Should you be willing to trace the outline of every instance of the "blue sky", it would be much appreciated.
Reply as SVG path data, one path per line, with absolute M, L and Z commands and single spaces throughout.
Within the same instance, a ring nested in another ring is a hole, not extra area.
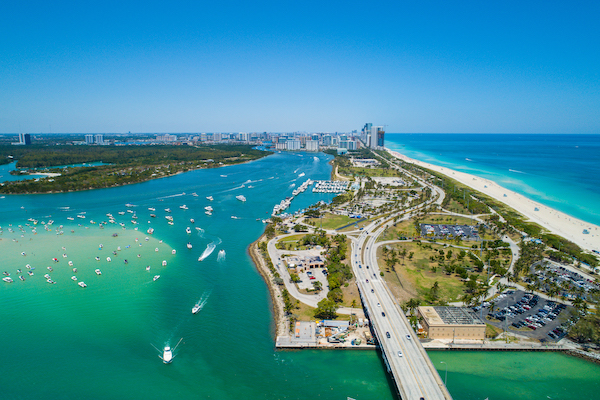
M 185 1 L 173 2 L 63 2 L 9 1 L 0 5 L 0 133 L 29 132 L 127 132 L 348 131 L 361 128 L 366 121 L 386 126 L 388 132 L 600 133 L 600 2 L 516 1 L 466 1 L 378 2 L 372 5 L 364 1 L 280 2 Z

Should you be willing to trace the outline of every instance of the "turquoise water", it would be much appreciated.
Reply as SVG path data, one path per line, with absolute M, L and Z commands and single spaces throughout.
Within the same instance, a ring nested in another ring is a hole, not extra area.
M 246 253 L 247 246 L 261 234 L 265 226 L 258 220 L 268 216 L 273 206 L 306 179 L 328 179 L 330 172 L 327 155 L 284 154 L 274 154 L 264 159 L 242 165 L 191 172 L 149 182 L 117 188 L 49 195 L 10 195 L 0 200 L 0 253 L 3 261 L 0 270 L 10 271 L 14 284 L 0 283 L 0 316 L 3 347 L 0 377 L 3 399 L 243 399 L 311 399 L 392 399 L 389 382 L 376 351 L 275 351 L 268 289 Z M 307 191 L 292 202 L 292 211 L 332 197 Z M 175 344 L 183 337 L 172 365 L 163 364 L 156 349 Z M 450 388 L 456 399 L 469 398 L 473 385 L 454 379 Z M 476 361 L 465 364 L 467 376 L 477 377 L 481 367 Z M 35 268 L 34 276 L 18 281 L 16 269 L 26 272 L 26 263 Z M 107 221 L 109 212 L 127 228 L 112 224 L 100 229 L 98 222 Z M 545 383 L 562 391 L 565 383 L 553 375 Z M 89 286 L 83 290 L 70 278 L 74 274 L 68 260 L 77 268 L 76 278 Z M 197 259 L 212 243 L 215 250 L 201 263 Z M 206 300 L 201 311 L 194 316 L 190 310 L 199 300 Z M 165 208 L 171 208 L 175 225 L 167 225 Z M 597 366 L 585 366 L 586 374 L 598 373 Z M 48 272 L 57 284 L 48 284 L 42 276 Z M 203 212 L 208 204 L 215 208 L 212 217 Z M 138 225 L 134 225 L 128 209 L 136 211 Z M 234 198 L 241 193 L 248 199 L 244 204 Z M 47 232 L 41 222 L 55 221 Z M 220 250 L 226 251 L 224 260 L 217 259 Z M 535 365 L 545 365 L 547 359 L 540 358 Z M 145 233 L 150 226 L 155 230 L 152 235 Z M 101 277 L 94 273 L 96 267 L 102 270 Z M 29 218 L 36 219 L 35 232 Z M 189 225 L 193 234 L 184 232 Z M 511 399 L 530 398 L 518 395 Z
M 600 398 L 600 367 L 596 364 L 560 353 L 476 351 L 432 351 L 428 353 L 443 380 L 445 377 L 447 364 L 447 387 L 455 399 L 468 400 L 528 399 L 535 400 L 561 399 L 565 400 L 594 399 Z
M 0 182 L 9 181 L 26 180 L 40 178 L 45 175 L 10 175 L 10 171 L 16 170 L 16 161 L 11 163 L 7 164 L 0 165 Z
M 386 139 L 386 147 L 402 153 L 412 158 L 438 165 L 444 166 L 490 179 L 507 188 L 515 191 L 541 203 L 588 222 L 600 225 L 600 179 L 600 135 L 564 134 L 387 134 Z

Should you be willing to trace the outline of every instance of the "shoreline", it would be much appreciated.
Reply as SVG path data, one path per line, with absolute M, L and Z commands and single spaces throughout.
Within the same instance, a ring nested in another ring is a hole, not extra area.
M 523 195 L 503 187 L 491 180 L 473 175 L 410 158 L 386 147 L 387 152 L 394 157 L 405 162 L 413 164 L 438 172 L 498 201 L 505 204 L 520 213 L 529 221 L 537 224 L 547 231 L 565 238 L 571 241 L 587 251 L 595 250 L 600 252 L 600 227 L 569 215 L 530 199 Z M 584 229 L 588 230 L 590 234 L 583 234 Z
M 80 188 L 76 190 L 58 191 L 53 190 L 42 192 L 33 191 L 35 192 L 12 193 L 0 191 L 1 194 L 6 195 L 24 195 L 47 194 L 69 193 L 103 189 L 107 189 L 142 183 L 160 179 L 172 177 L 181 174 L 198 170 L 211 169 L 215 169 L 244 164 L 259 160 L 270 155 L 268 154 L 256 159 L 248 160 L 238 163 L 219 165 L 204 166 L 197 168 L 191 168 L 185 171 L 178 171 L 174 173 L 161 176 L 153 177 L 147 178 L 149 179 L 133 182 L 129 182 L 103 187 L 94 187 Z M 62 176 L 60 173 L 28 173 L 22 175 L 41 175 L 48 178 Z M 4 186 L 4 183 L 9 182 L 20 182 L 18 181 L 6 181 L 0 182 L 0 186 Z
M 247 250 L 257 270 L 263 279 L 268 288 L 271 299 L 271 306 L 273 310 L 273 317 L 275 325 L 275 339 L 279 336 L 288 334 L 288 322 L 285 317 L 284 306 L 280 287 L 274 282 L 274 278 L 271 272 L 267 266 L 258 247 L 258 243 L 265 237 L 263 232 L 260 237 L 253 242 L 248 246 Z

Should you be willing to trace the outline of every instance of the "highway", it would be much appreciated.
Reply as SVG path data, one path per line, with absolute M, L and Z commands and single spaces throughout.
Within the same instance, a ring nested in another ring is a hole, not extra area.
M 387 227 L 393 225 L 393 215 L 384 219 L 379 219 L 364 227 L 357 238 L 352 237 L 351 254 L 351 262 L 364 306 L 378 340 L 383 356 L 397 387 L 397 392 L 402 400 L 452 400 L 451 396 L 418 339 L 403 312 L 396 303 L 381 276 L 377 261 L 377 239 Z M 432 203 L 443 204 L 444 192 L 439 188 L 415 176 L 423 184 L 432 189 L 432 198 L 419 205 L 412 207 L 397 214 L 400 218 L 398 222 L 408 219 L 410 214 Z
M 363 301 L 391 374 L 397 386 L 398 393 L 403 400 L 436 399 L 451 399 L 437 372 L 430 361 L 404 314 L 395 302 L 379 274 L 379 270 L 376 259 L 376 248 L 375 244 L 378 236 L 384 231 L 385 224 L 378 228 L 371 224 L 352 244 L 352 264 Z M 368 230 L 375 228 L 374 233 Z

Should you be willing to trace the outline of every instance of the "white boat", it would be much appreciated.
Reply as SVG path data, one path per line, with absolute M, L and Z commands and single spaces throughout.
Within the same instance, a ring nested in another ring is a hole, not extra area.
M 86 285 L 83 281 L 79 282 L 78 281 L 78 285 L 83 288 L 87 287 L 87 283 Z
M 191 232 L 192 232 L 190 227 L 186 227 L 186 232 L 187 234 L 191 234 Z
M 76 276 L 72 276 L 71 278 L 73 281 L 77 281 L 77 277 Z
M 192 217 L 190 220 L 190 223 L 194 224 L 195 222 L 195 221 Z
M 206 209 L 204 210 L 211 212 L 213 211 L 213 208 L 211 206 L 207 206 L 203 208 Z
M 152 268 L 151 267 L 149 264 L 146 268 L 146 271 L 148 271 Z
M 245 196 L 241 195 L 237 195 L 239 196 L 236 196 L 236 200 L 237 199 L 240 201 L 245 202 L 246 200 Z
M 100 269 L 95 269 L 95 273 L 98 275 L 101 275 L 102 273 Z
M 155 208 L 151 207 L 149 207 L 148 210 L 151 211 L 156 211 Z
M 188 207 L 184 204 L 185 205 L 181 205 L 180 208 L 181 209 L 188 210 Z
M 123 211 L 119 211 L 118 213 L 119 215 L 123 215 L 126 213 Z
M 68 264 L 69 266 L 73 266 L 73 262 L 71 261 L 69 261 Z
M 159 279 L 160 277 L 160 275 L 156 275 L 153 277 L 153 281 L 155 281 Z
M 166 266 L 167 265 L 167 261 L 165 260 L 162 261 L 162 266 Z
M 195 314 L 199 312 L 201 308 L 200 304 L 196 304 L 192 309 L 192 313 Z
M 67 217 L 68 220 L 73 221 L 74 219 L 74 217 Z
M 147 231 L 148 234 L 153 234 L 154 230 L 153 228 L 149 228 Z
M 193 197 L 198 197 L 198 194 L 194 192 L 191 194 Z
M 171 363 L 173 359 L 172 351 L 171 350 L 170 346 L 165 346 L 163 352 L 163 354 L 162 359 L 165 364 Z
M 6 277 L 2 278 L 2 280 L 8 283 L 12 283 L 13 281 L 13 279 L 9 277 Z
M 187 248 L 190 249 L 192 249 L 192 245 L 189 241 L 187 244 Z
M 239 219 L 239 217 L 235 216 L 231 216 L 231 219 Z
M 173 255 L 176 254 L 176 250 L 174 249 L 172 249 L 172 253 Z
M 211 196 L 207 196 L 206 199 L 210 201 L 213 201 L 215 199 Z
M 212 212 L 210 211 L 205 211 L 205 214 L 211 216 L 212 214 Z
M 111 258 L 109 257 L 108 256 L 106 260 L 109 262 L 111 262 Z
M 170 208 L 166 208 L 165 211 L 165 212 L 170 213 L 171 211 L 171 209 Z

